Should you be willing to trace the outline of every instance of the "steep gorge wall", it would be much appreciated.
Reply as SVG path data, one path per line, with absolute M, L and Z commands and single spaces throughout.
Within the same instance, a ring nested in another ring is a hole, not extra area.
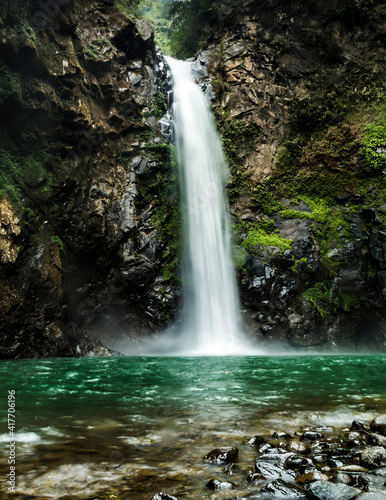
M 257 0 L 244 0 L 236 11 L 232 10 L 209 51 L 199 55 L 196 65 L 208 69 L 216 96 L 214 107 L 232 172 L 229 192 L 236 236 L 239 248 L 235 256 L 245 317 L 255 335 L 262 343 L 279 341 L 289 346 L 314 349 L 386 349 L 385 313 L 386 297 L 386 185 L 384 181 L 386 132 L 385 117 L 386 6 L 373 2 L 351 2 L 352 7 L 342 14 L 337 2 L 264 2 L 264 9 Z
M 115 9 L 113 0 L 2 1 L 0 28 L 0 254 L 0 326 L 1 334 L 0 357 L 19 357 L 84 355 L 101 345 L 119 349 L 121 342 L 131 341 L 162 326 L 175 308 L 176 296 L 171 293 L 168 278 L 163 279 L 164 267 L 174 261 L 163 236 L 170 221 L 175 194 L 169 167 L 169 124 L 165 114 L 168 85 L 163 57 L 154 47 L 152 28 L 145 22 L 129 19 Z M 165 200 L 165 185 L 169 186 L 169 198 Z

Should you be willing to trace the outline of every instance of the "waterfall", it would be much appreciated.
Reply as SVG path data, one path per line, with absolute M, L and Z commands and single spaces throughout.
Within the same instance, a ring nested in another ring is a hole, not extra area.
M 246 351 L 245 342 L 240 335 L 241 323 L 239 302 L 231 255 L 229 214 L 228 205 L 224 192 L 224 188 L 229 176 L 229 171 L 204 93 L 193 81 L 190 63 L 166 57 L 172 73 L 174 101 L 173 106 L 174 131 L 179 163 L 184 227 L 184 245 L 183 290 L 184 301 L 183 322 L 183 350 L 197 354 L 210 355 L 233 354 Z

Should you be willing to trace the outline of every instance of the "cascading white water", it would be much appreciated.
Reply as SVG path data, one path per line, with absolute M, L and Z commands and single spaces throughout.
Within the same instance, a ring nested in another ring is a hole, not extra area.
M 229 173 L 220 142 L 203 92 L 193 81 L 190 63 L 176 60 L 168 57 L 167 61 L 172 71 L 174 100 L 173 109 L 175 136 L 179 160 L 185 235 L 185 260 L 183 282 L 185 303 L 184 308 L 183 334 L 184 350 L 199 354 L 217 355 L 222 354 L 233 354 L 246 351 L 245 342 L 240 335 L 241 323 L 239 303 L 231 255 L 228 205 L 223 192 Z

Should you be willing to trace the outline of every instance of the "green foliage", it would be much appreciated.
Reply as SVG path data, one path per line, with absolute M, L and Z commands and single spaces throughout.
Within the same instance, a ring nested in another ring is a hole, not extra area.
M 15 201 L 19 199 L 21 191 L 27 192 L 33 186 L 37 189 L 45 190 L 49 189 L 52 181 L 51 175 L 46 169 L 45 164 L 48 158 L 44 152 L 40 151 L 29 151 L 17 150 L 8 146 L 6 142 L 0 139 L 0 198 L 7 196 Z
M 282 251 L 289 249 L 293 241 L 289 239 L 284 239 L 278 234 L 273 233 L 269 234 L 261 228 L 257 228 L 255 229 L 251 229 L 242 243 L 242 246 L 251 249 L 260 245 L 267 247 L 268 246 L 273 246 L 278 247 Z
M 304 219 L 309 219 L 321 223 L 326 223 L 329 219 L 331 211 L 330 207 L 326 203 L 326 201 L 320 199 L 316 200 L 306 197 L 302 197 L 303 201 L 312 209 L 312 212 L 302 212 L 294 210 L 289 209 L 285 209 L 280 212 L 281 217 L 285 219 L 293 218 Z
M 158 92 L 154 98 L 154 102 L 152 107 L 154 116 L 159 119 L 165 114 L 168 108 L 167 105 L 164 95 L 162 92 Z
M 323 318 L 327 318 L 331 314 L 338 315 L 344 313 L 354 314 L 360 307 L 360 298 L 354 293 L 348 293 L 339 289 L 333 298 L 331 289 L 327 287 L 325 283 L 321 282 L 316 282 L 314 286 L 307 289 L 302 295 L 319 313 Z M 329 312 L 325 309 L 329 309 Z
M 170 5 L 169 15 L 172 19 L 171 28 L 171 41 L 170 45 L 173 54 L 182 59 L 192 56 L 198 51 L 202 40 L 219 27 L 225 16 L 231 12 L 232 0 L 174 0 Z
M 330 303 L 330 291 L 323 282 L 317 282 L 313 287 L 306 290 L 302 295 L 308 302 L 316 308 L 320 315 L 324 318 L 328 317 L 328 312 L 321 307 L 325 303 Z
M 21 98 L 21 81 L 20 74 L 13 71 L 6 65 L 0 61 L 0 104 L 7 102 L 13 99 L 18 100 Z
M 135 14 L 137 11 L 137 9 L 142 0 L 115 0 L 115 5 L 118 9 L 119 10 L 126 15 Z
M 295 257 L 293 256 L 294 263 L 289 269 L 297 274 L 299 273 L 299 267 L 301 267 L 304 262 L 310 269 L 312 269 L 307 263 L 307 258 L 305 257 L 295 261 Z
M 64 252 L 64 245 L 62 240 L 57 235 L 53 235 L 52 237 L 51 235 L 51 241 L 56 244 L 57 244 L 60 250 Z
M 386 124 L 371 123 L 373 124 L 368 125 L 363 136 L 363 150 L 365 158 L 368 164 L 372 169 L 379 170 L 386 168 Z
M 250 182 L 250 174 L 240 168 L 240 162 L 239 151 L 240 147 L 248 148 L 248 142 L 260 132 L 255 124 L 248 124 L 241 120 L 234 119 L 229 116 L 229 112 L 218 107 L 215 112 L 216 125 L 222 137 L 222 144 L 225 155 L 231 171 L 231 181 L 228 187 L 228 196 L 231 202 L 239 197 L 240 193 L 252 191 L 252 186 Z
M 169 10 L 169 6 L 172 0 L 145 0 L 140 3 L 138 10 L 138 14 L 148 20 L 154 25 L 155 31 L 155 42 L 161 49 L 164 54 L 171 54 L 170 41 L 170 30 L 171 22 L 168 15 Z

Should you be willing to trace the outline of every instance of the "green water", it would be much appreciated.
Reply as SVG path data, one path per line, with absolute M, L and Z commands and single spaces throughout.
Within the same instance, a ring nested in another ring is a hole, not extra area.
M 237 446 L 240 451 L 240 463 L 232 478 L 243 492 L 252 491 L 246 481 L 248 470 L 253 469 L 254 449 L 242 443 L 244 438 L 259 433 L 270 434 L 276 430 L 296 431 L 308 426 L 333 426 L 340 430 L 357 418 L 367 423 L 378 413 L 386 413 L 386 357 L 377 355 L 347 356 L 312 356 L 182 358 L 114 358 L 4 361 L 0 366 L 0 382 L 2 387 L 0 441 L 4 446 L 11 440 L 7 433 L 6 408 L 8 390 L 16 390 L 17 489 L 20 494 L 47 496 L 54 499 L 68 494 L 80 499 L 87 498 L 100 491 L 116 491 L 124 499 L 149 499 L 157 491 L 165 491 L 180 498 L 193 499 L 219 498 L 205 489 L 206 482 L 213 477 L 222 478 L 221 468 L 206 464 L 201 457 L 217 446 Z M 6 448 L 2 446 L 0 454 L 0 490 L 6 492 Z M 235 498 L 235 493 L 224 492 L 220 498 Z

